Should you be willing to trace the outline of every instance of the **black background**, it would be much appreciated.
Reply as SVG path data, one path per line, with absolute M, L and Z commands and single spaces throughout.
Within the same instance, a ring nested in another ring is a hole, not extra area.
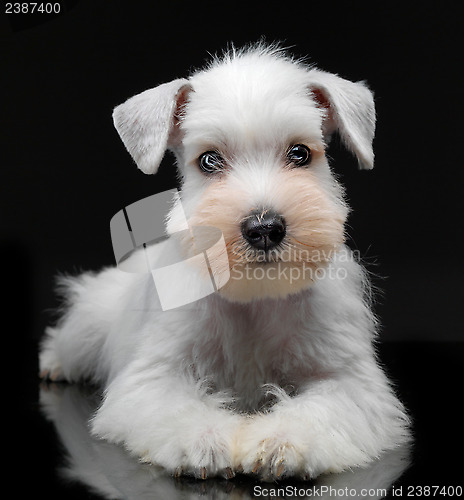
M 463 102 L 460 96 L 464 81 L 461 70 L 462 22 L 455 3 L 383 2 L 257 2 L 222 4 L 215 2 L 129 2 L 97 0 L 61 1 L 62 14 L 4 14 L 1 26 L 1 230 L 5 315 L 4 342 L 13 342 L 15 371 L 27 389 L 19 394 L 20 406 L 36 398 L 36 343 L 57 304 L 53 291 L 55 273 L 94 269 L 114 262 L 109 231 L 109 219 L 125 205 L 176 185 L 172 159 L 167 155 L 157 176 L 145 176 L 135 167 L 112 126 L 111 109 L 136 93 L 191 72 L 232 41 L 237 47 L 264 37 L 269 41 L 280 41 L 298 56 L 306 56 L 319 67 L 351 80 L 366 80 L 375 93 L 378 121 L 375 143 L 376 165 L 372 172 L 357 171 L 356 161 L 335 141 L 329 151 L 334 168 L 344 183 L 353 212 L 349 221 L 350 245 L 360 251 L 381 292 L 376 310 L 382 318 L 381 340 L 409 342 L 399 375 L 416 368 L 441 377 L 452 395 L 463 380 L 455 366 L 462 358 L 463 323 L 462 314 L 464 267 L 462 262 L 463 168 L 461 155 Z M 439 347 L 424 347 L 423 341 L 447 342 Z M 452 365 L 456 373 L 444 374 L 443 368 Z M 36 422 L 39 434 L 45 430 Z

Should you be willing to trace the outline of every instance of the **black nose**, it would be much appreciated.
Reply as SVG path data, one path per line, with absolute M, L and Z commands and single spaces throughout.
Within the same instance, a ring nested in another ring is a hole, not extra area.
M 283 217 L 271 210 L 256 210 L 249 215 L 242 223 L 241 228 L 242 235 L 250 245 L 257 249 L 267 251 L 272 249 L 281 243 L 285 236 L 286 232 L 286 225 Z

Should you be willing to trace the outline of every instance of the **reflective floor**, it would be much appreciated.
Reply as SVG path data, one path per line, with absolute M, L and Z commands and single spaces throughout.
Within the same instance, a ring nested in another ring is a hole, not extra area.
M 464 356 L 464 343 L 385 343 L 380 349 L 381 360 L 394 382 L 414 421 L 414 443 L 412 447 L 399 449 L 382 457 L 368 468 L 322 477 L 310 483 L 291 481 L 272 484 L 262 484 L 242 475 L 230 481 L 216 480 L 173 479 L 154 467 L 138 463 L 119 447 L 94 439 L 89 435 L 87 422 L 99 400 L 99 396 L 88 389 L 64 384 L 40 384 L 34 378 L 35 390 L 29 391 L 34 401 L 26 407 L 25 420 L 21 419 L 21 431 L 33 451 L 18 450 L 18 468 L 24 470 L 24 484 L 19 486 L 23 493 L 46 494 L 48 499 L 96 499 L 100 498 L 121 499 L 228 499 L 232 500 L 256 498 L 346 498 L 360 497 L 383 498 L 425 496 L 435 497 L 464 496 L 464 461 L 462 457 L 463 431 L 462 391 Z

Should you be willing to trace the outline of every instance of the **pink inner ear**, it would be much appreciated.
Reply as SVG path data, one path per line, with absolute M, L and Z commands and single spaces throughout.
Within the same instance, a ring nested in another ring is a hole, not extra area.
M 173 115 L 173 119 L 170 131 L 168 142 L 168 146 L 172 147 L 178 146 L 182 140 L 182 134 L 180 128 L 180 123 L 185 115 L 186 111 L 186 106 L 188 102 L 188 95 L 192 90 L 189 85 L 184 85 L 179 91 L 176 96 L 176 100 L 175 109 Z
M 322 129 L 327 141 L 331 140 L 330 139 L 330 135 L 337 129 L 337 125 L 334 119 L 334 111 L 331 105 L 330 101 L 322 90 L 318 88 L 311 88 L 312 96 L 315 102 L 318 107 L 325 111 L 325 117 L 323 121 Z
M 330 107 L 330 103 L 326 96 L 325 95 L 320 89 L 316 88 L 311 89 L 313 97 L 316 102 L 318 106 L 328 110 Z
M 188 96 L 192 89 L 187 85 L 182 87 L 176 97 L 176 104 L 174 114 L 174 125 L 178 125 L 178 124 L 183 118 L 185 114 L 186 110 L 186 105 L 188 102 Z

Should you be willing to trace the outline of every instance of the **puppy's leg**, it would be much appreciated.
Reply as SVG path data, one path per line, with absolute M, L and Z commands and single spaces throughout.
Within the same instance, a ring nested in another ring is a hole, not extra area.
M 371 366 L 364 377 L 347 376 L 320 381 L 293 398 L 283 397 L 270 413 L 251 417 L 239 434 L 237 461 L 246 473 L 259 474 L 263 480 L 272 480 L 295 475 L 306 479 L 313 478 L 324 472 L 339 472 L 355 466 L 364 466 L 386 450 L 394 448 L 408 439 L 407 418 L 400 403 L 392 392 L 385 377 L 379 368 Z
M 132 453 L 142 460 L 160 465 L 173 475 L 188 474 L 203 479 L 210 476 L 219 475 L 228 478 L 233 477 L 232 458 L 236 431 L 242 418 L 224 408 L 224 398 L 209 394 L 197 383 L 170 370 L 166 365 L 160 366 L 152 365 L 143 367 L 140 359 L 128 366 L 109 386 L 103 403 L 92 422 L 92 434 L 115 443 L 121 443 Z
M 48 328 L 41 343 L 39 358 L 39 375 L 43 378 L 48 378 L 54 381 L 62 380 L 75 381 L 82 379 L 91 379 L 96 382 L 103 380 L 108 372 L 101 358 L 101 350 L 117 314 L 120 309 L 119 303 L 122 295 L 127 287 L 127 281 L 134 278 L 128 273 L 121 273 L 116 269 L 108 268 L 99 273 L 86 273 L 76 277 L 69 277 L 61 278 L 59 285 L 59 290 L 64 297 L 66 310 L 56 327 Z

